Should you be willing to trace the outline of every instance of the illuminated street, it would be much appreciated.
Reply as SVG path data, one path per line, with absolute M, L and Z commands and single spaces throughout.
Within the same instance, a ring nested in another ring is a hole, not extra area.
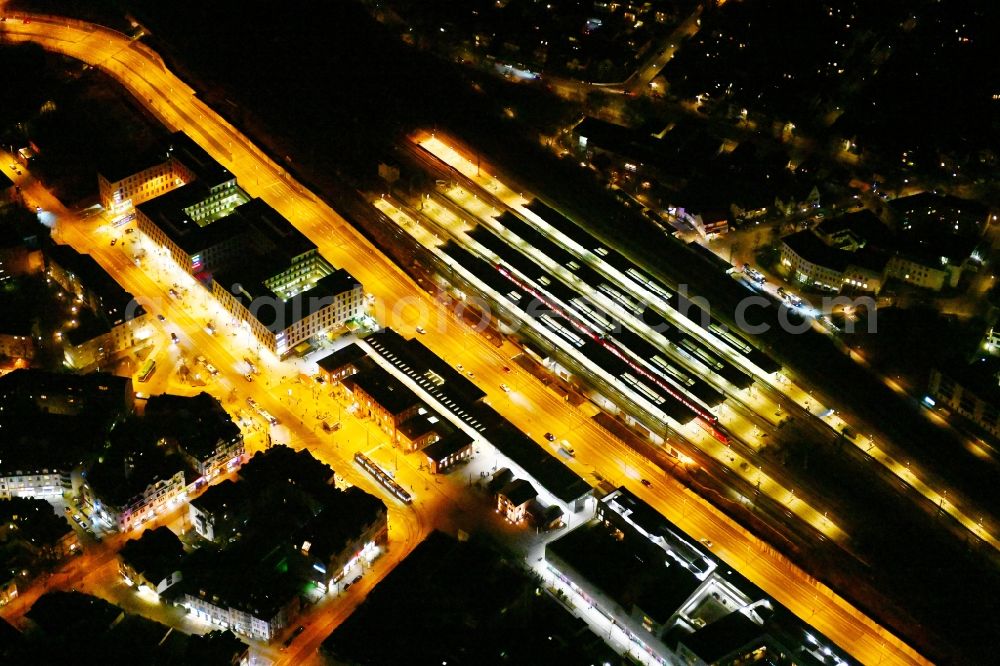
M 461 363 L 472 372 L 491 404 L 536 440 L 544 431 L 572 439 L 578 453 L 568 464 L 586 479 L 596 471 L 613 482 L 622 483 L 690 534 L 711 540 L 718 555 L 739 566 L 742 574 L 864 663 L 925 664 L 919 655 L 838 596 L 649 462 L 638 457 L 585 414 L 523 371 L 512 359 L 519 351 L 509 343 L 497 348 L 470 329 L 373 249 L 352 227 L 199 100 L 145 45 L 97 27 L 33 18 L 30 24 L 7 21 L 0 30 L 9 41 L 31 41 L 104 69 L 173 130 L 183 130 L 236 175 L 251 196 L 260 196 L 302 231 L 334 265 L 348 269 L 375 297 L 374 318 L 411 338 L 419 325 L 427 330 L 421 341 L 451 364 Z M 346 408 L 326 392 L 300 379 L 301 369 L 249 346 L 249 336 L 231 328 L 223 312 L 193 281 L 148 247 L 138 267 L 130 253 L 136 241 L 111 245 L 123 232 L 100 218 L 78 220 L 36 183 L 24 185 L 25 196 L 56 217 L 56 239 L 90 254 L 149 310 L 167 320 L 157 333 L 158 375 L 171 373 L 177 358 L 203 356 L 221 372 L 204 386 L 235 414 L 250 396 L 282 423 L 269 431 L 264 421 L 253 416 L 247 436 L 248 454 L 265 446 L 265 438 L 309 450 L 348 481 L 386 500 L 389 509 L 389 550 L 343 599 L 325 601 L 302 620 L 309 626 L 286 653 L 273 646 L 258 650 L 281 663 L 301 663 L 364 597 L 366 592 L 397 563 L 434 527 L 454 527 L 452 511 L 466 500 L 451 487 L 437 487 L 410 459 L 395 463 L 396 478 L 416 496 L 410 508 L 394 501 L 350 460 L 356 451 L 373 452 L 382 441 L 374 425 L 345 417 L 343 429 L 331 435 L 319 431 L 318 414 Z M 114 557 L 108 541 L 76 561 L 93 558 L 85 567 L 77 564 L 58 586 L 74 587 L 83 571 L 96 572 Z M 772 387 L 816 413 L 825 411 L 797 386 L 767 378 Z M 526 200 L 496 180 L 480 175 L 481 183 L 511 207 L 522 208 Z M 838 529 L 814 510 L 797 501 L 791 509 L 835 539 Z M 244 356 L 259 358 L 260 375 L 248 384 Z M 976 526 L 949 501 L 944 507 L 974 530 Z M 684 434 L 708 447 L 706 433 L 690 428 Z M 779 496 L 784 489 L 760 478 L 763 491 Z M 898 471 L 908 483 L 918 484 L 919 470 Z M 188 291 L 178 300 L 167 293 L 175 283 Z M 204 330 L 209 317 L 219 328 L 214 336 Z M 178 330 L 181 344 L 170 345 L 166 336 Z M 750 428 L 740 416 L 733 415 L 733 427 Z M 459 169 L 468 171 L 470 163 L 451 156 Z M 933 502 L 936 492 L 917 486 Z M 175 392 L 178 383 L 155 385 Z

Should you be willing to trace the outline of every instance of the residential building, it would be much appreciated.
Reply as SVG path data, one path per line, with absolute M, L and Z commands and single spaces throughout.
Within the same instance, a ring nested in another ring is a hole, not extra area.
M 124 532 L 130 531 L 175 506 L 186 496 L 190 471 L 182 457 L 174 452 L 167 453 L 153 443 L 139 443 L 133 440 L 114 443 L 101 459 L 85 473 L 82 493 L 86 501 L 92 504 L 95 518 L 100 520 L 109 528 Z
M 218 400 L 207 393 L 202 392 L 193 397 L 169 395 L 165 394 L 153 396 L 148 399 L 144 415 L 161 436 L 163 442 L 176 446 L 189 465 L 201 478 L 199 483 L 206 483 L 218 475 L 235 469 L 241 464 L 245 451 L 242 433 Z
M 50 373 L 31 369 L 19 369 L 0 377 L 0 477 L 0 499 L 15 497 L 49 498 L 61 496 L 70 489 L 70 474 L 90 454 L 102 448 L 109 429 L 133 409 L 134 398 L 131 379 L 100 374 L 80 375 Z
M 63 338 L 66 366 L 77 369 L 93 368 L 135 348 L 150 344 L 153 333 L 150 314 L 88 255 L 81 255 L 67 245 L 52 245 L 44 251 L 47 276 L 73 295 L 75 316 Z
M 0 550 L 8 560 L 0 559 L 0 567 L 6 570 L 20 569 L 25 565 L 38 574 L 37 566 L 56 563 L 76 553 L 80 548 L 79 539 L 65 518 L 56 515 L 53 505 L 44 500 L 16 497 L 0 500 Z
M 210 487 L 198 497 L 190 502 L 188 506 L 190 524 L 201 537 L 207 540 L 222 544 L 238 538 L 248 521 L 251 500 L 248 496 L 248 484 L 225 480 Z
M 359 558 L 364 557 L 369 561 L 375 559 L 378 549 L 386 547 L 388 539 L 387 513 L 385 504 L 381 499 L 366 493 L 355 485 L 345 490 L 335 490 L 327 493 L 322 510 L 292 535 L 292 543 L 315 571 L 315 580 L 325 586 L 331 585 L 342 578 Z
M 976 202 L 928 193 L 922 193 L 890 201 L 885 216 L 890 223 L 889 227 L 872 212 L 865 210 L 824 220 L 811 232 L 798 232 L 783 239 L 781 264 L 791 276 L 805 283 L 836 290 L 841 288 L 877 292 L 890 280 L 933 291 L 958 288 L 964 273 L 978 270 L 982 262 L 982 253 L 978 248 L 988 224 L 995 219 L 984 206 Z
M 238 543 L 220 551 L 201 548 L 188 556 L 182 567 L 182 580 L 165 591 L 164 598 L 185 608 L 200 621 L 221 627 L 255 640 L 269 642 L 290 623 L 300 610 L 300 583 L 288 570 L 284 552 L 276 552 L 263 556 L 252 548 L 252 544 Z
M 184 548 L 178 537 L 165 526 L 144 531 L 139 538 L 127 541 L 118 553 L 119 571 L 126 583 L 137 588 L 145 588 L 159 594 L 181 580 L 180 570 L 184 556 Z
M 922 192 L 917 194 L 898 198 L 889 202 L 888 206 L 891 218 L 902 232 L 912 232 L 929 236 L 958 236 L 968 238 L 979 238 L 991 222 L 997 221 L 986 206 L 976 201 L 930 192 Z

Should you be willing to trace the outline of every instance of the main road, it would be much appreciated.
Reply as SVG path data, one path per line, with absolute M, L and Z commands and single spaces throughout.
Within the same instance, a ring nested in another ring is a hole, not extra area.
M 580 472 L 594 467 L 610 478 L 618 478 L 688 533 L 713 540 L 717 554 L 734 564 L 741 564 L 741 572 L 781 603 L 864 663 L 928 663 L 907 645 L 707 503 L 614 440 L 591 420 L 528 376 L 518 379 L 516 391 L 506 395 L 497 385 L 510 361 L 511 346 L 497 349 L 444 312 L 440 304 L 409 280 L 396 266 L 380 254 L 345 221 L 201 101 L 190 88 L 165 67 L 161 58 L 146 46 L 116 32 L 93 25 L 61 18 L 32 15 L 29 23 L 12 16 L 0 25 L 0 33 L 6 42 L 32 42 L 95 66 L 114 77 L 171 130 L 182 130 L 236 175 L 249 194 L 263 198 L 312 240 L 327 258 L 350 271 L 377 298 L 376 303 L 394 306 L 379 320 L 409 335 L 419 324 L 428 330 L 425 341 L 434 352 L 452 361 L 462 358 L 476 374 L 493 404 L 527 432 L 573 432 Z M 205 322 L 195 321 L 188 308 L 178 304 L 167 307 L 167 314 L 190 332 L 192 342 L 205 355 L 239 361 L 217 338 L 201 331 Z M 98 258 L 133 294 L 162 293 L 162 286 L 139 284 L 144 278 L 124 254 L 125 261 Z M 280 418 L 298 422 L 284 404 L 262 390 L 262 405 Z M 637 483 L 639 476 L 657 480 L 650 489 Z

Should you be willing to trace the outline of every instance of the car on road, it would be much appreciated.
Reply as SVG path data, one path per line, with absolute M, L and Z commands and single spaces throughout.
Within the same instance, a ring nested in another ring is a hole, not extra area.
M 176 290 L 172 288 L 168 290 L 168 294 L 173 298 L 177 299 L 179 296 Z
M 651 482 L 644 478 L 643 477 L 640 481 L 643 485 L 647 487 L 651 487 Z
M 509 386 L 505 384 L 501 384 L 500 387 L 505 393 L 509 393 L 511 390 Z
M 351 582 L 350 580 L 349 582 L 345 583 L 343 588 L 345 591 L 349 589 L 353 584 L 352 580 Z
M 464 370 L 464 366 L 460 363 L 456 365 L 456 369 L 460 372 L 461 372 Z
M 170 335 L 172 343 L 174 344 L 178 344 L 179 343 L 179 339 L 177 335 L 177 334 L 172 332 Z
M 473 371 L 467 371 L 467 373 L 466 373 L 468 377 L 473 378 L 475 376 Z
M 712 541 L 706 538 L 702 538 L 698 541 L 707 548 L 711 549 L 714 545 Z
M 508 373 L 512 372 L 511 371 L 511 368 L 507 366 L 503 366 L 502 368 L 503 372 Z
M 283 643 L 283 647 L 286 648 L 290 646 L 291 644 L 305 629 L 304 625 L 299 625 L 292 633 Z
M 216 331 L 216 330 L 212 322 L 208 322 L 205 328 L 206 332 L 210 335 L 214 335 Z
M 253 376 L 251 373 L 247 373 L 244 377 L 247 382 L 253 382 Z
M 133 228 L 127 228 L 124 233 L 128 235 L 134 233 L 135 229 Z
M 567 455 L 571 457 L 575 457 L 575 450 L 569 442 L 570 441 L 563 439 L 560 443 L 560 449 Z
M 158 314 L 157 317 L 157 319 L 161 322 L 165 321 L 166 319 L 164 315 L 162 314 Z
M 362 579 L 362 575 L 357 575 L 352 581 L 352 583 L 356 583 L 360 581 Z
M 418 326 L 415 329 L 417 333 L 422 335 L 426 334 L 426 330 L 422 327 Z
M 209 374 L 214 376 L 219 374 L 219 372 L 217 368 L 216 368 L 211 364 L 206 362 L 204 365 Z
M 117 239 L 112 239 L 110 243 L 111 246 L 115 246 L 117 242 Z
M 555 441 L 555 437 L 552 433 L 548 432 L 544 433 L 544 437 L 547 441 L 551 442 Z

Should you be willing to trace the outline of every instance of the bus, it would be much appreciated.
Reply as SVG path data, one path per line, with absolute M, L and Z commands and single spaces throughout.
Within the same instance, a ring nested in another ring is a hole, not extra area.
M 147 359 L 140 371 L 138 381 L 141 382 L 147 382 L 155 370 L 156 364 L 153 359 Z

